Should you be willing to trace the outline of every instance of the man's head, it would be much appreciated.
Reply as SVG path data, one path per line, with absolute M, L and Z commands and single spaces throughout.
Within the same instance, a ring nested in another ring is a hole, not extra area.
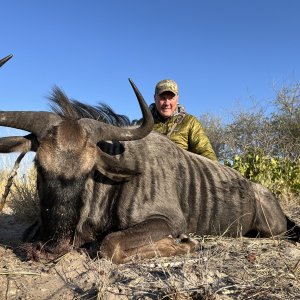
M 155 89 L 155 93 L 154 97 L 157 110 L 162 117 L 167 118 L 171 116 L 177 108 L 178 104 L 178 87 L 176 82 L 172 80 L 168 79 L 164 80 L 162 80 L 158 82 Z

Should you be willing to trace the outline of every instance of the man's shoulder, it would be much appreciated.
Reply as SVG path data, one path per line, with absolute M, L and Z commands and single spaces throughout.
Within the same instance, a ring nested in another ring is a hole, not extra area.
M 203 126 L 198 118 L 193 115 L 186 113 L 186 114 L 182 122 L 184 127 L 188 127 L 191 131 L 192 130 L 196 132 L 199 131 L 203 131 Z
M 186 121 L 187 122 L 200 122 L 195 116 L 186 112 L 184 114 L 184 118 Z

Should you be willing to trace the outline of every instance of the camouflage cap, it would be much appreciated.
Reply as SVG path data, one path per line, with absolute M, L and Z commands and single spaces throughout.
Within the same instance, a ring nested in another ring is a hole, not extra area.
M 155 95 L 159 95 L 163 93 L 168 91 L 173 93 L 176 95 L 178 95 L 178 87 L 177 83 L 174 80 L 166 79 L 158 82 L 155 88 Z

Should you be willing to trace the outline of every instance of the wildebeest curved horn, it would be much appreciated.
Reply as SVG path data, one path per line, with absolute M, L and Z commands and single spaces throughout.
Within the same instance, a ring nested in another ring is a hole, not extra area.
M 11 54 L 9 55 L 4 58 L 0 60 L 0 67 L 5 64 L 8 60 L 12 58 L 13 55 Z
M 143 117 L 143 121 L 141 126 L 133 128 L 119 127 L 114 126 L 103 123 L 95 120 L 89 119 L 81 119 L 80 122 L 86 126 L 93 135 L 95 141 L 106 140 L 113 140 L 126 141 L 137 140 L 142 138 L 146 136 L 152 131 L 154 123 L 152 115 L 143 97 L 133 81 L 129 79 L 131 85 L 135 93 L 139 103 L 142 113 Z
M 4 112 L 0 111 L 0 126 L 10 127 L 12 128 L 24 130 L 32 133 L 38 137 L 42 136 L 50 126 L 53 126 L 57 124 L 61 121 L 61 117 L 53 113 L 49 112 L 42 112 L 20 111 L 12 111 Z

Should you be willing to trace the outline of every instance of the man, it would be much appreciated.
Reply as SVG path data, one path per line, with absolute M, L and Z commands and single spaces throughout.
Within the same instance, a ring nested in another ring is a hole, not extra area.
M 154 120 L 154 130 L 167 136 L 180 147 L 186 150 L 206 157 L 214 161 L 218 160 L 209 140 L 205 133 L 201 124 L 197 118 L 185 112 L 183 106 L 178 104 L 178 87 L 176 82 L 169 79 L 158 81 L 156 86 L 154 95 L 155 103 L 151 104 L 150 107 Z

